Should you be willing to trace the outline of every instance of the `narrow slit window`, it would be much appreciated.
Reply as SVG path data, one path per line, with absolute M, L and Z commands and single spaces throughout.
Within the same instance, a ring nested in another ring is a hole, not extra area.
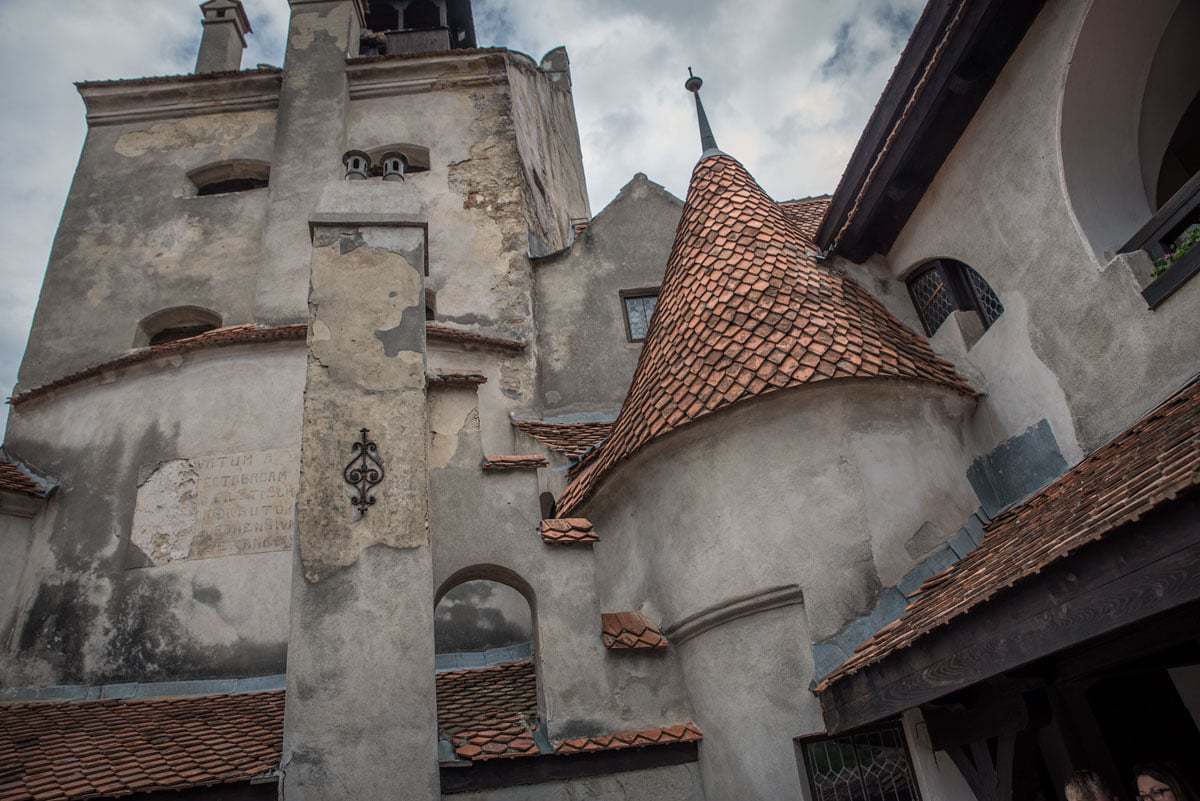
M 630 342 L 641 342 L 645 340 L 656 307 L 658 295 L 658 288 L 624 291 L 621 294 L 624 310 L 627 337 Z

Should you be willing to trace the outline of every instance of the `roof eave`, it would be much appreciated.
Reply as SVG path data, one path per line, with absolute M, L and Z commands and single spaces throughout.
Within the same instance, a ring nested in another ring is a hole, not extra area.
M 887 252 L 1043 5 L 1044 0 L 981 0 L 972 4 L 955 0 L 932 0 L 923 12 L 870 118 L 833 195 L 829 212 L 817 232 L 817 246 L 825 253 L 836 253 L 860 264 L 876 252 Z

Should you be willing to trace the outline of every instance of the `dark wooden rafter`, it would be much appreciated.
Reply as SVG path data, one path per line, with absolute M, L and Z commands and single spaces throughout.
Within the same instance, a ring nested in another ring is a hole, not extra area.
M 820 697 L 828 730 L 836 734 L 901 713 L 1054 654 L 1200 600 L 1200 494 L 1191 493 L 1083 548 L 1001 593 L 969 614 L 927 634 L 919 642 L 830 686 Z
M 819 247 L 860 263 L 876 252 L 887 252 L 1041 8 L 1045 0 L 973 0 L 962 5 L 956 0 L 933 0 L 922 15 L 831 199 L 829 210 L 815 237 Z
M 979 801 L 1013 801 L 1013 771 L 1017 731 L 1002 733 L 994 738 L 976 740 L 966 745 L 956 745 L 946 750 Z

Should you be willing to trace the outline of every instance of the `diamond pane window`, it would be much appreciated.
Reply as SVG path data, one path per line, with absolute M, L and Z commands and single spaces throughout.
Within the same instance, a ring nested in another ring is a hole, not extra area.
M 948 259 L 930 262 L 912 275 L 907 282 L 912 300 L 925 330 L 926 335 L 933 336 L 948 317 L 955 311 L 972 311 L 977 313 L 985 331 L 1000 317 L 1004 310 L 1002 303 L 983 277 L 976 271 L 964 263 Z
M 806 742 L 801 745 L 812 801 L 921 801 L 901 726 L 895 722 L 848 735 Z
M 624 307 L 627 335 L 630 342 L 644 342 L 657 302 L 657 289 L 637 290 L 621 293 Z

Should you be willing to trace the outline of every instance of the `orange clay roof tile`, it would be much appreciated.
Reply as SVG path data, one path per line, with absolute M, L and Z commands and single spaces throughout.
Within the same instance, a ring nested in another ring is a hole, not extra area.
M 618 732 L 612 735 L 572 738 L 564 740 L 555 744 L 555 753 L 564 755 L 606 750 L 614 750 L 680 743 L 692 743 L 699 742 L 704 738 L 700 729 L 695 723 L 688 723 L 653 729 Z
M 569 515 L 592 493 L 613 467 L 653 439 L 729 405 L 775 390 L 828 379 L 878 377 L 936 383 L 963 394 L 975 394 L 949 363 L 934 354 L 926 340 L 906 327 L 854 281 L 815 264 L 811 233 L 824 199 L 780 204 L 769 198 L 739 162 L 724 154 L 705 157 L 695 169 L 655 311 L 629 392 L 610 436 L 576 473 L 559 501 L 559 510 Z
M 540 751 L 534 740 L 538 719 L 536 676 L 532 661 L 525 660 L 486 668 L 445 672 L 437 675 L 437 709 L 439 734 L 449 740 L 460 758 L 474 761 L 539 755 Z
M 527 434 L 549 449 L 573 459 L 577 459 L 608 436 L 612 428 L 612 423 L 596 422 L 561 424 L 553 424 L 534 421 L 517 421 L 513 423 L 517 429 Z
M 817 692 L 913 643 L 931 631 L 952 621 L 1001 591 L 1038 572 L 1085 545 L 1142 516 L 1163 503 L 1200 486 L 1200 381 L 1195 381 L 1116 438 L 1100 448 L 1025 503 L 1002 514 L 989 525 L 981 545 L 961 561 L 925 581 L 901 618 L 884 628 L 857 648 L 853 656 L 818 685 Z
M 602 639 L 605 647 L 611 650 L 660 650 L 668 647 L 668 641 L 658 628 L 639 612 L 602 613 Z
M 539 525 L 540 534 L 544 542 L 548 544 L 561 545 L 590 544 L 599 541 L 599 537 L 595 531 L 592 522 L 583 518 L 566 518 L 564 519 L 543 519 Z
M 36 801 L 183 789 L 195 785 L 245 782 L 276 769 L 281 748 L 284 695 L 281 691 L 251 694 L 144 700 L 0 704 L 0 798 L 4 801 Z

